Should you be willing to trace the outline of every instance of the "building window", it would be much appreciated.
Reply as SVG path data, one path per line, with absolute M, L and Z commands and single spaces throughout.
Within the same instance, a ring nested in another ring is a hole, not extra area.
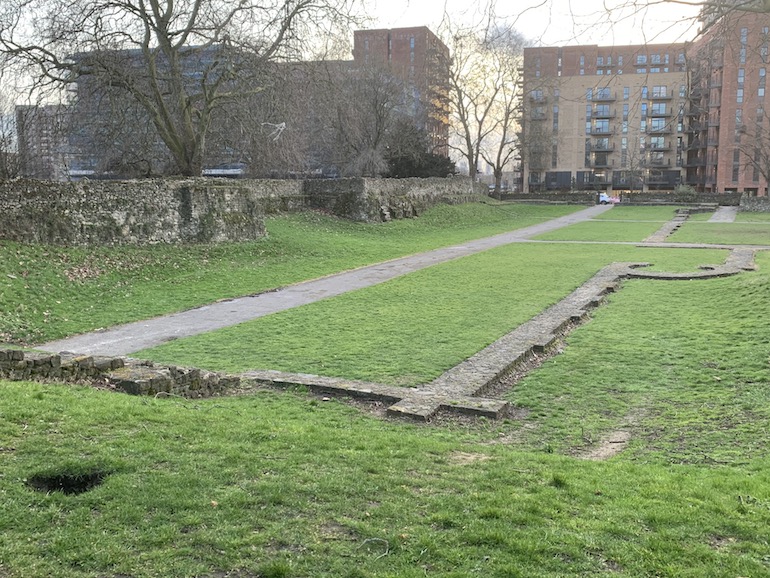
M 637 74 L 645 74 L 647 73 L 647 69 L 645 68 L 637 68 L 636 71 Z
M 628 121 L 629 111 L 629 104 L 624 104 L 623 107 L 623 121 Z
M 651 115 L 654 116 L 666 116 L 667 112 L 666 102 L 660 103 L 662 102 L 652 102 Z
M 623 90 L 623 100 L 629 100 L 630 91 L 629 87 L 624 87 Z
M 651 55 L 650 56 L 650 63 L 653 64 L 661 64 L 661 56 L 658 54 L 653 54 Z
M 599 75 L 603 75 L 603 70 L 601 69 L 597 69 L 597 70 L 596 74 Z
M 742 88 L 738 88 L 737 91 L 736 102 L 739 103 L 743 103 L 744 99 L 744 89 Z
M 680 52 L 677 56 L 677 64 L 684 64 L 685 62 L 685 54 L 682 52 Z
M 745 69 L 743 68 L 739 68 L 738 73 L 737 81 L 739 87 L 743 87 L 745 82 Z
M 628 122 L 627 120 L 622 122 L 622 133 L 628 133 Z
M 645 55 L 637 55 L 636 58 L 636 64 L 638 65 L 642 65 L 647 63 L 647 56 Z
M 597 66 L 604 66 L 604 58 L 601 56 L 597 56 L 597 60 L 596 62 Z
M 609 87 L 604 87 L 602 88 L 598 88 L 596 94 L 596 98 L 600 100 L 607 100 L 612 98 L 611 92 Z
M 686 95 L 686 85 L 680 85 L 679 90 L 679 96 L 680 98 L 684 98 Z
M 558 165 L 558 155 L 557 144 L 554 143 L 552 146 L 552 150 L 551 167 L 555 169 Z
M 660 73 L 660 68 L 658 67 L 651 67 L 650 69 L 650 73 Z
M 663 98 L 667 97 L 667 86 L 663 85 L 653 86 L 652 93 L 652 98 Z
M 644 100 L 648 99 L 648 88 L 647 86 L 643 86 L 641 90 L 641 98 Z
M 612 56 L 607 56 L 606 62 L 607 66 L 611 66 L 612 64 Z
M 558 105 L 554 105 L 553 108 L 553 132 L 556 133 L 558 132 L 559 116 L 559 109 Z

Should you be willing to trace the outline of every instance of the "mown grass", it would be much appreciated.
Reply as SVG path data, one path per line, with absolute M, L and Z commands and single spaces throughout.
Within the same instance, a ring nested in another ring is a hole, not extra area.
M 610 210 L 598 215 L 590 221 L 579 223 L 537 236 L 536 240 L 561 241 L 596 242 L 640 242 L 654 233 L 666 222 L 674 218 L 676 207 L 642 206 L 615 206 Z
M 614 261 L 652 262 L 657 270 L 692 271 L 702 264 L 724 262 L 725 251 L 673 250 L 542 244 L 514 244 L 429 268 L 383 284 L 213 332 L 179 340 L 136 353 L 137 357 L 235 372 L 253 369 L 276 369 L 411 386 L 431 380 L 570 293 L 606 265 Z
M 323 401 L 305 393 L 259 390 L 247 396 L 194 401 L 132 397 L 88 388 L 26 383 L 0 383 L 0 495 L 5 506 L 0 521 L 0 571 L 11 577 L 196 576 L 367 577 L 566 576 L 764 576 L 770 571 L 770 462 L 768 454 L 770 327 L 764 321 L 770 313 L 770 252 L 758 255 L 759 271 L 717 280 L 684 282 L 630 281 L 569 338 L 566 350 L 520 382 L 507 394 L 524 418 L 499 422 L 448 422 L 430 427 L 376 418 L 340 400 Z M 89 469 L 110 472 L 101 485 L 81 495 L 37 492 L 24 483 L 35 474 Z M 606 462 L 590 462 L 573 457 L 620 427 L 632 433 L 629 449 Z
M 490 203 L 435 207 L 419 218 L 374 225 L 355 223 L 315 213 L 303 213 L 270 218 L 267 224 L 269 238 L 256 242 L 239 244 L 101 248 L 89 249 L 34 246 L 0 241 L 0 341 L 37 343 L 112 325 L 186 309 L 221 299 L 261 292 L 277 287 L 347 269 L 519 228 L 576 211 L 578 207 L 498 204 Z
M 566 350 L 521 381 L 507 395 L 522 417 L 503 421 L 443 421 L 427 426 L 382 419 L 342 400 L 325 401 L 300 391 L 258 390 L 244 396 L 199 400 L 140 398 L 85 387 L 0 382 L 0 575 L 16 578 L 220 577 L 348 578 L 625 576 L 764 576 L 770 574 L 770 461 L 767 454 L 770 370 L 770 251 L 757 254 L 758 271 L 712 281 L 630 281 L 569 338 Z M 535 264 L 553 248 L 584 263 L 623 260 L 631 249 L 663 268 L 713 261 L 711 252 L 600 247 L 539 245 L 531 249 L 518 246 L 494 250 L 494 265 L 506 263 L 504 256 L 522 251 L 520 278 L 542 275 Z M 27 483 L 37 474 L 105 472 L 103 484 L 79 495 L 36 491 Z M 575 457 L 620 428 L 632 434 L 628 449 L 606 462 L 591 462 Z M 452 266 L 471 267 L 472 259 L 446 264 L 444 274 L 468 289 L 468 301 L 483 284 Z M 584 274 L 582 266 L 565 265 L 565 275 Z
M 686 222 L 666 240 L 671 242 L 692 243 L 710 243 L 731 245 L 770 245 L 770 223 L 749 223 L 745 222 L 727 223 Z
M 677 207 L 665 206 L 633 206 L 615 205 L 612 209 L 594 217 L 594 220 L 614 220 L 637 221 L 654 221 L 662 223 L 671 220 L 676 213 Z

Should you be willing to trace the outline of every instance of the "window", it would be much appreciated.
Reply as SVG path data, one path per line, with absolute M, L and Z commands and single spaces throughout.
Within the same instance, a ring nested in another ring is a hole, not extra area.
M 744 90 L 743 88 L 739 88 L 737 89 L 736 102 L 739 103 L 743 103 L 744 99 Z
M 624 87 L 623 90 L 623 100 L 627 100 L 629 99 L 630 91 L 629 87 Z
M 647 70 L 646 68 L 637 68 L 636 71 L 637 74 L 646 74 Z
M 557 168 L 558 164 L 558 155 L 557 144 L 553 143 L 555 144 L 552 144 L 552 150 L 551 167 L 553 168 Z
M 592 114 L 593 110 L 591 105 L 586 105 L 586 119 L 589 120 L 592 116 Z
M 648 116 L 648 103 L 644 102 L 642 103 L 641 104 L 641 116 L 643 119 Z
M 658 86 L 653 86 L 652 93 L 652 98 L 663 98 L 667 97 L 667 86 L 663 85 Z
M 739 87 L 743 87 L 745 82 L 745 69 L 743 68 L 739 68 L 738 73 L 737 81 Z
M 628 120 L 629 112 L 629 104 L 624 104 L 623 107 L 623 121 L 627 121 Z
M 645 55 L 637 55 L 636 58 L 636 64 L 639 65 L 647 64 L 647 56 Z
M 612 64 L 612 56 L 607 56 L 606 61 L 607 66 L 611 66 Z
M 597 66 L 604 66 L 604 58 L 601 56 L 597 56 L 597 63 L 596 61 Z
M 580 66 L 581 68 L 585 66 L 585 56 L 581 55 L 579 59 Z
M 593 97 L 593 90 L 590 88 L 586 90 L 586 99 L 587 101 L 591 101 Z
M 653 102 L 652 105 L 651 116 L 665 116 L 667 113 L 667 107 L 665 102 Z
M 621 55 L 622 56 L 618 56 L 617 63 L 618 66 L 623 66 L 623 56 Z
M 648 99 L 648 87 L 644 86 L 643 85 L 641 92 L 641 98 L 645 100 Z
M 666 120 L 662 118 L 652 118 L 650 122 L 650 131 L 660 132 L 666 130 Z
M 558 132 L 559 116 L 559 109 L 558 105 L 554 105 L 552 110 L 553 114 L 553 132 L 556 133 Z
M 650 73 L 660 73 L 660 71 L 661 71 L 659 67 L 651 67 L 650 69 Z
M 597 69 L 597 70 L 596 74 L 599 75 L 603 75 L 603 70 L 601 69 Z
M 622 133 L 628 133 L 628 122 L 626 119 L 624 122 L 623 120 L 621 127 L 622 129 Z
M 594 111 L 594 116 L 602 116 L 606 117 L 610 116 L 610 107 L 607 103 L 602 105 L 596 105 L 596 107 Z
M 612 98 L 611 92 L 609 87 L 602 87 L 604 88 L 599 88 L 597 89 L 596 98 L 602 100 L 608 100 Z
M 598 119 L 594 121 L 594 128 L 593 132 L 597 134 L 608 134 L 610 131 L 609 124 L 609 120 L 603 119 Z
M 665 138 L 662 136 L 654 136 L 650 138 L 650 147 L 653 149 L 658 149 L 658 150 L 666 148 L 665 145 Z
M 658 54 L 654 54 L 650 56 L 650 63 L 653 64 L 661 64 L 661 56 Z
M 686 85 L 680 85 L 679 90 L 679 96 L 680 98 L 684 98 L 686 95 Z
M 685 63 L 685 54 L 682 52 L 677 55 L 677 62 L 678 64 L 682 64 Z

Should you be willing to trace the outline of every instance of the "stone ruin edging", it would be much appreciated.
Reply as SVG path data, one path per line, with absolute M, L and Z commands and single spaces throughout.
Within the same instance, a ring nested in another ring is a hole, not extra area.
M 608 265 L 566 297 L 429 383 L 416 388 L 402 387 L 322 376 L 267 370 L 231 375 L 192 368 L 159 365 L 149 361 L 99 356 L 80 356 L 68 353 L 52 354 L 0 348 L 0 377 L 12 380 L 51 379 L 80 382 L 97 382 L 108 387 L 139 395 L 167 394 L 193 398 L 222 394 L 246 383 L 281 387 L 304 386 L 317 393 L 349 396 L 388 403 L 388 415 L 427 421 L 441 411 L 497 418 L 505 416 L 509 410 L 508 401 L 483 397 L 484 392 L 496 386 L 537 355 L 553 350 L 563 336 L 588 318 L 589 311 L 602 303 L 607 295 L 617 290 L 623 278 L 677 280 L 723 277 L 754 269 L 754 248 L 734 248 L 723 265 L 703 266 L 700 271 L 688 273 L 662 273 L 645 270 L 646 263 L 617 263 Z

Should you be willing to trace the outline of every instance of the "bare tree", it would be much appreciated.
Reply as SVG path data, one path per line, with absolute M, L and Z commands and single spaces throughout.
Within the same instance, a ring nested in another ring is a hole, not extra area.
M 498 187 L 504 169 L 515 155 L 514 147 L 519 101 L 516 87 L 524 42 L 523 37 L 509 26 L 487 25 L 481 28 L 453 28 L 448 24 L 447 36 L 451 38 L 452 61 L 449 67 L 450 99 L 454 115 L 454 138 L 450 140 L 450 147 L 461 155 L 467 163 L 470 178 L 475 178 L 483 161 L 492 168 Z
M 302 51 L 305 39 L 312 38 L 315 31 L 344 21 L 354 0 L 179 0 L 4 0 L 0 9 L 0 52 L 31 74 L 35 89 L 58 88 L 74 82 L 118 89 L 130 95 L 144 111 L 173 158 L 177 172 L 187 175 L 199 175 L 214 111 L 225 101 L 241 93 L 243 80 L 270 61 L 295 57 Z M 250 91 L 261 88 L 244 82 Z
M 492 60 L 494 69 L 499 72 L 499 84 L 493 101 L 491 123 L 491 137 L 480 149 L 480 154 L 486 163 L 492 169 L 495 181 L 495 193 L 500 194 L 502 177 L 506 168 L 516 155 L 517 132 L 520 109 L 520 96 L 518 87 L 522 62 L 522 49 L 525 42 L 523 36 L 509 26 L 503 26 L 495 29 L 492 35 L 486 39 L 485 46 L 488 57 Z
M 6 94 L 0 91 L 0 180 L 5 179 L 10 179 L 19 176 L 20 172 L 20 165 L 16 132 L 15 115 L 12 99 Z

